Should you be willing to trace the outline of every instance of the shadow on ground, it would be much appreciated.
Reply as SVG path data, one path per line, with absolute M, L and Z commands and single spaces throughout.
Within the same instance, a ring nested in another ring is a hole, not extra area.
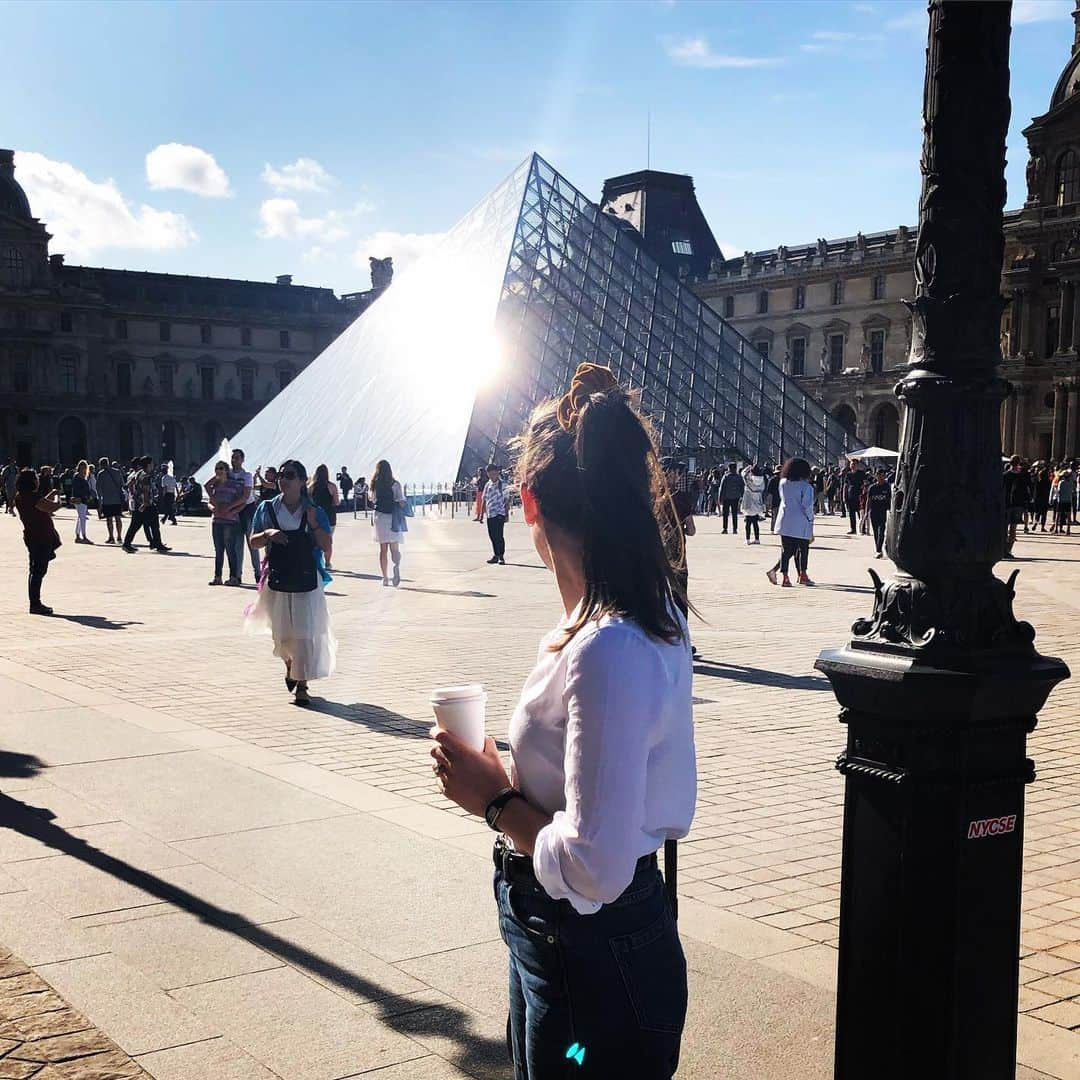
M 11 751 L 0 751 L 0 777 L 13 778 L 31 778 L 38 775 L 43 769 L 47 768 L 47 764 L 34 755 L 25 754 Z
M 46 809 L 37 809 L 0 793 L 0 826 L 31 838 L 197 916 L 200 920 L 244 939 L 272 955 L 323 981 L 389 1006 L 390 1015 L 380 1015 L 381 1022 L 407 1036 L 438 1035 L 456 1044 L 450 1060 L 469 1075 L 499 1077 L 507 1075 L 507 1053 L 505 1043 L 474 1033 L 471 1014 L 451 1002 L 416 1010 L 414 1002 L 333 961 L 298 945 L 234 912 L 213 904 L 192 893 L 107 854 L 53 823 L 53 814 Z M 403 1010 L 400 1015 L 392 1015 L 398 1009 Z
M 92 629 L 105 630 L 121 630 L 131 626 L 139 626 L 144 625 L 141 621 L 133 620 L 113 620 L 103 616 L 87 615 L 77 615 L 54 613 L 53 618 L 76 623 Z
M 699 659 L 694 663 L 694 672 L 699 675 L 783 689 L 829 691 L 831 686 L 825 677 L 808 676 L 795 676 L 770 670 Z

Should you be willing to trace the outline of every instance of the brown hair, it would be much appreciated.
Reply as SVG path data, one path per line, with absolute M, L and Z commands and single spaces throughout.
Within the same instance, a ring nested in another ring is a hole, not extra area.
M 515 441 L 518 479 L 534 495 L 544 519 L 582 543 L 586 590 L 577 616 L 557 650 L 565 646 L 587 622 L 603 612 L 633 619 L 653 638 L 673 643 L 683 639 L 683 632 L 672 605 L 687 603 L 678 572 L 684 561 L 682 533 L 660 465 L 652 433 L 634 398 L 618 385 L 609 369 L 589 364 L 579 365 L 569 391 L 560 399 L 547 402 L 534 411 L 524 434 Z
M 799 458 L 790 458 L 783 466 L 781 470 L 781 478 L 793 481 L 808 481 L 812 475 L 810 465 L 805 459 Z

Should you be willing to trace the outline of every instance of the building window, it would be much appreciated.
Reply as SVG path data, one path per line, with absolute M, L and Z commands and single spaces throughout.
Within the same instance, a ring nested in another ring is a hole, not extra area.
M 200 367 L 201 397 L 204 400 L 213 400 L 214 394 L 215 373 L 213 368 L 208 366 Z
M 882 373 L 884 365 L 885 331 L 881 329 L 871 331 L 869 343 L 870 361 L 870 370 L 875 373 Z
M 791 341 L 790 374 L 797 376 L 805 375 L 806 343 L 806 337 L 795 337 Z
M 128 340 L 128 325 L 126 320 L 122 319 L 117 319 L 115 328 L 117 340 Z
M 8 284 L 16 287 L 23 284 L 24 265 L 24 258 L 21 252 L 12 246 L 4 251 L 2 266 L 4 277 Z
M 292 380 L 293 376 L 293 370 L 287 368 L 279 370 L 279 389 L 284 390 Z
M 692 244 L 687 240 L 672 240 L 672 250 L 674 254 L 691 256 L 693 253 Z
M 1045 349 L 1044 357 L 1052 357 L 1057 349 L 1060 313 L 1058 305 L 1052 305 L 1047 308 Z
M 13 373 L 13 388 L 15 393 L 30 393 L 30 382 L 29 365 L 27 359 L 23 354 L 15 358 Z
M 291 347 L 290 342 L 290 332 L 287 330 L 283 330 L 279 332 L 279 344 L 281 349 L 288 349 Z
M 127 362 L 121 362 L 116 365 L 117 383 L 117 396 L 120 398 L 131 398 L 132 376 L 131 364 Z
M 769 309 L 769 293 L 765 290 L 763 290 L 758 293 L 757 302 L 757 310 L 758 314 L 767 314 Z
M 754 347 L 761 357 L 765 360 L 769 360 L 770 345 L 768 340 L 761 340 L 754 342 Z
M 844 352 L 844 335 L 840 333 L 829 334 L 828 345 L 829 343 L 829 372 L 832 374 L 838 374 L 843 370 Z
M 886 282 L 885 275 L 874 275 L 872 282 L 872 300 L 881 300 L 885 298 L 885 286 Z
M 832 283 L 832 304 L 835 306 L 843 303 L 844 295 L 844 281 L 838 279 Z
M 172 364 L 161 364 L 158 369 L 159 385 L 161 394 L 166 397 L 170 397 L 174 396 L 174 369 Z
M 212 335 L 211 326 L 208 324 L 204 324 L 200 326 L 200 338 L 201 344 L 207 345 L 211 343 Z
M 725 318 L 730 318 L 734 317 L 735 311 L 735 300 L 734 296 L 725 296 L 723 308 Z
M 250 367 L 242 367 L 240 371 L 241 399 L 245 401 L 251 401 L 254 397 L 254 369 Z
M 166 322 L 161 322 L 159 325 L 159 340 L 163 342 L 167 342 L 171 341 L 171 324 Z
M 252 342 L 251 328 L 246 326 L 241 328 L 241 346 L 251 346 Z
M 59 387 L 62 393 L 74 393 L 76 389 L 77 360 L 70 356 L 61 356 L 58 361 Z
M 794 288 L 793 306 L 795 310 L 801 310 L 805 308 L 806 304 L 806 291 L 805 286 L 799 285 Z
M 1055 189 L 1057 206 L 1075 202 L 1080 198 L 1080 159 L 1074 150 L 1069 149 L 1064 152 L 1058 160 L 1055 178 Z
M 73 324 L 72 315 L 70 311 L 62 311 L 60 317 L 60 330 L 64 333 L 72 333 Z

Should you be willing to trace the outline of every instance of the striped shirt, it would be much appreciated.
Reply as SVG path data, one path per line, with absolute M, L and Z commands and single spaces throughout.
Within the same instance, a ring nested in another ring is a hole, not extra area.
M 502 480 L 489 480 L 484 489 L 483 497 L 488 517 L 507 517 L 507 507 L 505 489 Z

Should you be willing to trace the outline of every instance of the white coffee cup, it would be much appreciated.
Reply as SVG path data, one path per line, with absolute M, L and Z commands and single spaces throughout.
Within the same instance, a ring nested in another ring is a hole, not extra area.
M 485 719 L 487 695 L 482 684 L 471 684 L 462 686 L 438 688 L 432 691 L 431 702 L 437 724 L 440 728 L 458 737 L 478 751 L 482 751 L 485 744 Z

